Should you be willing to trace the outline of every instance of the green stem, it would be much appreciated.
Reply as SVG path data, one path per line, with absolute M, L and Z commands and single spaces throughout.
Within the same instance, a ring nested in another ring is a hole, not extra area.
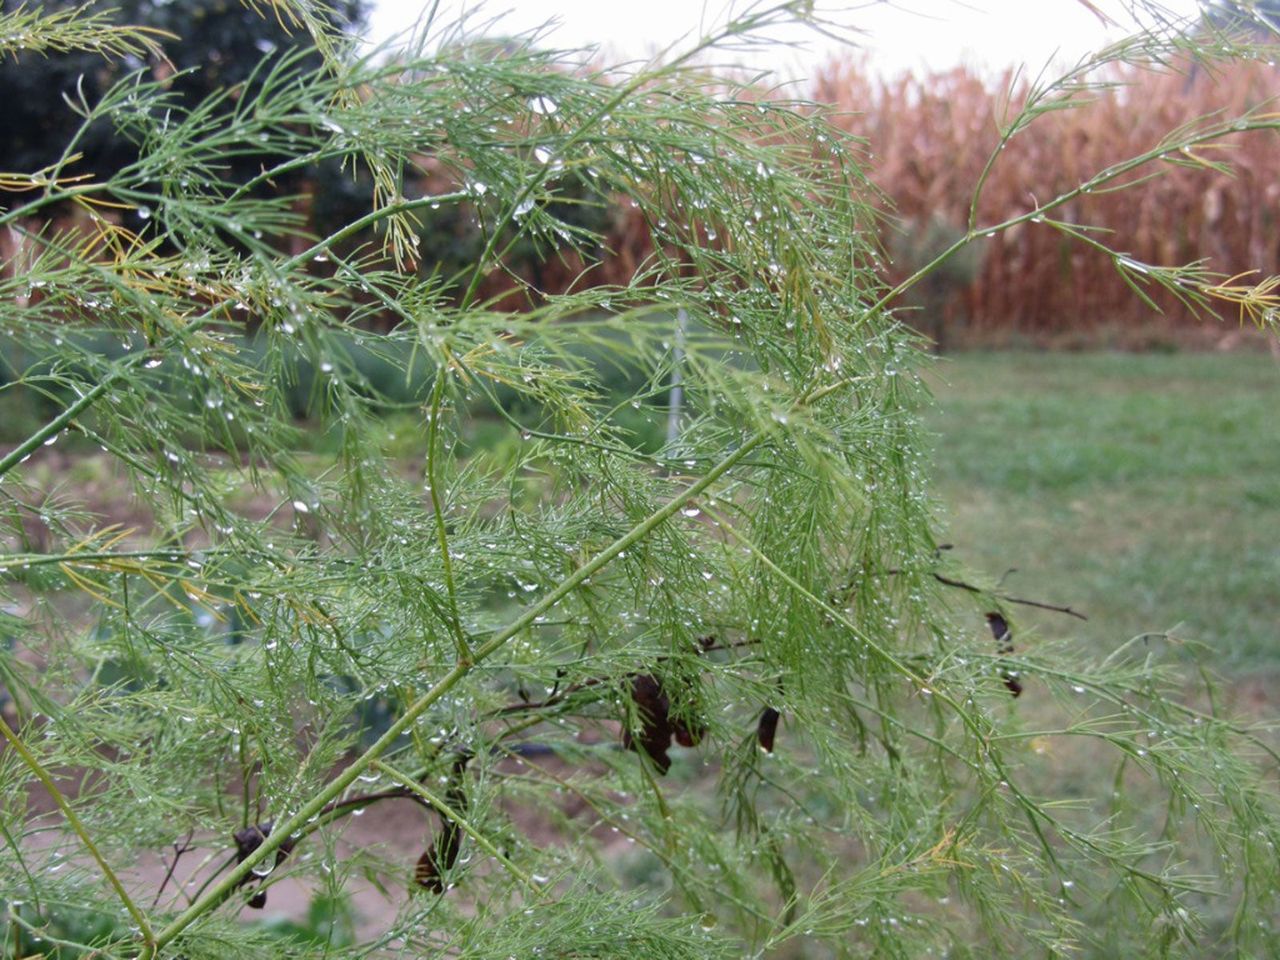
M 1088 180 L 1025 213 L 1011 217 L 999 223 L 980 228 L 971 226 L 964 235 L 945 249 L 941 253 L 890 290 L 868 309 L 868 313 L 877 313 L 980 235 L 988 236 L 1005 231 L 1014 226 L 1040 219 L 1047 213 L 1062 206 L 1076 198 L 1094 192 L 1151 162 L 1199 145 L 1213 142 L 1227 135 L 1243 131 L 1274 130 L 1280 128 L 1280 121 L 1271 120 L 1255 121 L 1244 120 L 1226 124 L 1220 124 L 1172 144 L 1164 144 L 1103 170 Z
M 120 376 L 124 368 L 123 364 L 120 369 L 111 372 L 56 417 L 44 425 L 0 460 L 0 477 L 6 475 L 9 471 L 37 449 L 47 440 L 66 427 L 77 416 L 88 408 L 112 386 Z
M 460 663 L 469 664 L 473 661 L 473 655 L 462 627 L 442 504 L 437 487 L 436 458 L 438 442 L 438 426 L 444 389 L 447 377 L 447 367 L 440 366 L 433 389 L 428 428 L 428 439 L 426 468 L 428 489 L 435 521 L 449 605 L 449 618 Z
M 734 539 L 744 546 L 748 551 L 799 594 L 812 603 L 847 629 L 874 654 L 904 676 L 918 684 L 924 685 L 926 680 L 886 649 L 868 636 L 852 621 L 841 612 L 819 597 L 782 569 L 749 538 L 740 533 L 727 518 L 705 506 L 702 511 L 713 520 Z
M 27 864 L 15 839 L 4 822 L 0 820 L 0 833 L 3 837 L 14 854 L 17 863 L 26 879 L 31 892 L 32 902 L 38 912 L 42 910 L 39 887 L 30 871 Z
M 24 919 L 11 903 L 7 910 L 10 921 L 15 927 L 24 929 L 37 942 L 72 951 L 71 956 L 81 956 L 93 953 L 94 948 L 87 944 L 56 937 L 50 933 L 48 925 L 44 927 L 38 927 L 33 923 Z M 18 948 L 16 944 L 12 956 L 18 957 Z M 30 956 L 46 956 L 46 954 L 38 954 Z
M 5 556 L 0 562 L 0 574 L 10 570 L 65 563 L 78 564 L 110 563 L 128 559 L 147 559 L 164 560 L 177 564 L 179 559 L 184 559 L 187 555 L 184 551 L 166 550 L 139 550 L 141 551 L 99 552 L 70 552 L 54 554 L 13 554 Z
M 313 259 L 317 254 L 326 253 L 330 247 L 391 216 L 429 207 L 437 204 L 466 199 L 471 195 L 465 192 L 457 192 L 450 194 L 430 195 L 381 207 L 353 221 L 336 232 L 282 263 L 278 269 L 286 271 Z
M 0 214 L 0 227 L 29 218 L 43 207 L 93 193 L 105 192 L 110 185 L 102 182 L 93 182 L 85 184 L 62 188 L 56 193 L 47 193 L 24 205 L 18 205 Z
M 0 716 L 0 733 L 42 784 L 84 846 L 97 863 L 103 875 L 108 881 L 137 926 L 148 951 L 147 956 L 155 957 L 159 944 L 146 916 L 131 898 L 117 875 L 104 858 L 85 827 L 51 777 L 22 740 Z

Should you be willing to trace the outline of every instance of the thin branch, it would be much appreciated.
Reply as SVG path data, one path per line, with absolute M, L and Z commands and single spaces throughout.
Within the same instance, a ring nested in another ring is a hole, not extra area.
M 156 908 L 166 887 L 172 879 L 179 861 L 184 854 L 193 848 L 190 844 L 195 831 L 193 827 L 188 833 L 184 841 L 173 843 L 174 855 L 157 890 L 151 906 L 152 911 Z
M 936 571 L 929 571 L 929 575 L 941 584 L 976 594 L 990 597 L 1003 602 L 1037 608 L 1064 614 L 1085 621 L 1089 620 L 1086 615 L 1069 606 L 1054 604 L 1042 601 L 1016 597 L 995 590 L 991 590 L 948 576 Z M 884 571 L 885 575 L 902 575 L 905 571 L 900 568 L 891 568 Z
M 78 416 L 89 408 L 112 387 L 122 374 L 124 369 L 137 362 L 138 355 L 132 355 L 114 371 L 103 378 L 55 417 L 46 423 L 25 440 L 0 459 L 0 477 L 4 476 L 16 465 L 22 462 L 48 439 L 55 436 Z
M 1064 614 L 1078 619 L 1082 621 L 1087 621 L 1089 617 L 1069 606 L 1060 605 L 1029 599 L 1015 597 L 995 591 L 989 591 L 972 584 L 949 577 L 935 571 L 930 574 L 936 580 L 945 585 L 961 589 L 978 594 L 991 596 L 1004 602 L 1047 610 Z M 889 573 L 900 573 L 900 570 L 890 570 Z
M 439 443 L 439 422 L 441 415 L 441 404 L 447 379 L 448 366 L 442 365 L 437 372 L 429 412 L 426 467 L 428 491 L 435 523 L 449 605 L 449 623 L 460 663 L 471 664 L 473 655 L 462 626 L 445 519 L 438 487 L 439 481 L 437 458 Z

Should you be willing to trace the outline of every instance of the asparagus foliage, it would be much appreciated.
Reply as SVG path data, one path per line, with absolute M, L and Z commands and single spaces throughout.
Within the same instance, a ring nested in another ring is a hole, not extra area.
M 623 70 L 592 68 L 523 37 L 496 42 L 432 21 L 394 58 L 355 56 L 309 4 L 278 1 L 263 13 L 315 34 L 325 62 L 269 55 L 251 80 L 198 105 L 175 101 L 162 71 L 144 67 L 76 111 L 138 144 L 138 160 L 102 179 L 79 162 L 74 137 L 51 167 L 0 175 L 9 248 L 0 294 L 8 383 L 38 413 L 29 434 L 1 457 L 4 611 L 0 896 L 7 912 L 6 956 L 195 957 L 323 956 L 592 957 L 1054 955 L 1124 943 L 1133 956 L 1271 949 L 1277 816 L 1265 743 L 1183 687 L 1183 677 L 1135 643 L 1096 663 L 1021 645 L 1010 601 L 944 565 L 936 540 L 919 423 L 919 345 L 889 309 L 896 294 L 882 283 L 864 154 L 819 108 L 712 75 L 702 57 L 807 12 L 804 4 L 757 5 L 682 53 Z M 372 877 L 399 911 L 374 930 L 281 941 L 244 918 L 286 880 L 337 899 Z M 121 57 L 153 50 L 161 38 L 105 26 L 91 14 L 18 10 L 0 16 L 0 51 L 29 57 L 13 36 Z M 335 161 L 369 189 L 365 211 L 334 231 L 314 235 L 296 198 L 273 185 Z M 650 233 L 652 251 L 623 285 L 592 282 L 608 238 L 571 214 L 606 197 Z M 421 218 L 452 207 L 484 237 L 476 258 L 452 274 L 416 270 Z M 1107 189 L 1159 159 L 1184 159 L 1226 131 L 1275 125 L 1260 113 L 1192 126 L 1080 187 Z M 1080 745 L 1115 770 L 1115 796 L 1049 796 L 1050 762 Z M 1209 304 L 1231 290 L 1265 313 L 1270 286 L 1234 287 L 1197 269 L 1142 271 L 1117 252 L 1117 264 Z M 1041 111 L 1080 106 L 1084 69 L 1036 88 L 1006 132 L 1021 136 Z M 63 448 L 95 465 L 121 509 L 107 511 L 51 474 Z M 511 265 L 521 244 L 583 271 L 567 293 L 548 293 Z M 356 844 L 353 815 L 417 805 L 421 831 Z M 1098 236 L 1052 217 L 1068 196 L 995 226 L 971 221 L 955 249 L 989 231 L 1040 220 L 1094 245 Z M 1185 41 L 1156 32 L 1110 57 L 1167 52 Z M 242 156 L 264 158 L 252 180 L 227 174 Z

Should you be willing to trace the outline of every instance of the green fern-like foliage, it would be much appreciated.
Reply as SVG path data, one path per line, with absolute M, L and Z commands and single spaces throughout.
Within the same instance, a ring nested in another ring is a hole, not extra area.
M 30 430 L 2 456 L 0 827 L 1 956 L 578 958 L 1066 956 L 1082 948 L 1156 956 L 1271 949 L 1277 820 L 1259 739 L 1182 692 L 1182 678 L 1131 647 L 1100 663 L 1008 646 L 1012 615 L 994 590 L 954 590 L 939 558 L 919 425 L 918 343 L 885 305 L 861 152 L 818 109 L 714 78 L 698 56 L 804 12 L 800 3 L 755 8 L 686 54 L 629 71 L 599 71 L 524 40 L 494 45 L 433 24 L 393 61 L 350 57 L 308 4 L 277 4 L 322 39 L 323 64 L 301 53 L 267 57 L 250 83 L 196 104 L 176 101 L 164 76 L 133 74 L 78 110 L 137 145 L 138 160 L 108 177 L 80 177 L 74 136 L 53 165 L 0 176 L 25 202 L 0 213 L 10 244 L 0 287 L 6 390 L 34 412 Z M 591 219 L 572 215 L 584 186 L 636 213 L 654 248 L 625 287 L 580 285 L 516 314 L 482 298 L 514 251 L 575 249 L 588 265 L 608 253 Z M 372 174 L 368 208 L 321 237 L 307 234 L 294 198 L 256 188 L 321 163 Z M 419 221 L 443 207 L 477 217 L 473 260 L 427 276 L 414 269 Z M 1116 771 L 1116 797 L 1050 796 L 1045 743 L 1086 748 Z M 250 921 L 292 882 L 328 906 L 285 930 Z M 378 925 L 351 921 L 344 897 L 372 881 L 393 906 Z M 419 809 L 418 827 L 370 840 L 356 829 L 398 805 Z M 425 164 L 452 171 L 457 190 L 415 196 Z M 275 157 L 248 181 L 230 174 L 240 156 Z M 1051 719 L 1033 729 L 1019 711 L 1033 697 Z M 96 476 L 58 476 L 78 460 Z M 373 227 L 380 244 L 352 248 Z

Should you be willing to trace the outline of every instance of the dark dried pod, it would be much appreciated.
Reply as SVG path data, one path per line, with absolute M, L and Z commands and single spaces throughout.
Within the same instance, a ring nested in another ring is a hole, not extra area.
M 984 615 L 988 625 L 1001 653 L 1008 653 L 1013 651 L 1011 631 L 1008 624 L 1004 617 L 998 612 L 990 612 Z
M 1014 649 L 1011 631 L 1008 622 L 999 612 L 990 612 L 985 614 L 985 618 L 998 647 L 997 652 L 1002 655 L 1013 653 Z M 1002 683 L 1014 698 L 1019 697 L 1023 691 L 1023 686 L 1015 674 L 1006 671 L 1001 674 Z
M 254 851 L 258 848 L 269 834 L 273 825 L 272 821 L 267 821 L 261 824 L 252 824 L 234 832 L 233 837 L 237 852 L 236 863 L 241 863 Z
M 434 893 L 443 894 L 443 884 L 439 876 L 439 871 L 436 859 L 434 845 L 428 847 L 418 859 L 415 865 L 414 880 L 416 884 Z
M 631 695 L 646 721 L 666 721 L 670 708 L 670 703 L 659 680 L 651 675 L 633 675 L 632 682 Z
M 632 678 L 631 695 L 636 705 L 641 723 L 640 730 L 624 729 L 622 743 L 624 749 L 644 752 L 653 762 L 663 775 L 669 770 L 671 762 L 668 752 L 671 745 L 673 732 L 669 717 L 670 703 L 659 681 L 651 675 L 637 675 Z M 690 733 L 682 727 L 687 738 Z
M 780 717 L 780 712 L 772 707 L 766 707 L 762 712 L 759 719 L 757 729 L 757 739 L 759 746 L 767 752 L 772 753 L 778 724 Z
M 415 869 L 415 882 L 436 894 L 442 894 L 444 890 L 443 874 L 455 866 L 459 854 L 461 841 L 461 830 L 456 822 L 442 817 L 442 827 L 436 843 L 432 844 L 422 855 L 417 862 Z
M 683 747 L 689 748 L 697 746 L 706 734 L 706 725 L 698 724 L 691 725 L 686 722 L 677 720 L 671 722 L 671 730 L 676 743 Z
M 460 851 L 462 832 L 459 823 L 441 811 L 441 827 L 435 842 L 421 855 L 415 865 L 414 880 L 420 886 L 438 895 L 443 894 L 445 889 L 443 875 L 455 865 Z M 445 798 L 450 807 L 460 814 L 466 804 L 466 795 L 463 784 L 466 766 L 472 755 L 464 750 L 455 759 L 451 781 Z
M 236 831 L 233 835 L 237 850 L 237 863 L 241 863 L 262 844 L 265 839 L 271 834 L 273 827 L 273 821 L 269 820 L 258 824 L 251 825 Z M 290 838 L 282 842 L 276 851 L 276 865 L 281 864 L 291 852 L 295 844 L 294 839 Z
M 251 854 L 260 847 L 272 830 L 273 821 L 270 820 L 248 826 L 234 832 L 233 837 L 236 847 L 236 863 L 242 863 Z M 281 865 L 294 847 L 295 841 L 291 837 L 280 844 L 275 853 L 275 867 Z M 260 889 L 248 900 L 248 906 L 255 909 L 262 909 L 266 903 L 266 892 Z M 252 872 L 239 880 L 236 885 L 237 889 L 259 878 Z
M 442 863 L 437 853 L 436 845 L 432 844 L 418 859 L 415 866 L 414 879 L 418 885 L 437 895 L 443 894 L 445 888 L 442 876 L 443 870 L 450 868 L 453 863 Z
M 668 773 L 671 763 L 668 751 L 672 741 L 670 729 L 664 725 L 660 728 L 646 726 L 638 737 L 633 737 L 630 731 L 624 731 L 622 744 L 625 749 L 645 753 L 655 765 L 661 774 Z

